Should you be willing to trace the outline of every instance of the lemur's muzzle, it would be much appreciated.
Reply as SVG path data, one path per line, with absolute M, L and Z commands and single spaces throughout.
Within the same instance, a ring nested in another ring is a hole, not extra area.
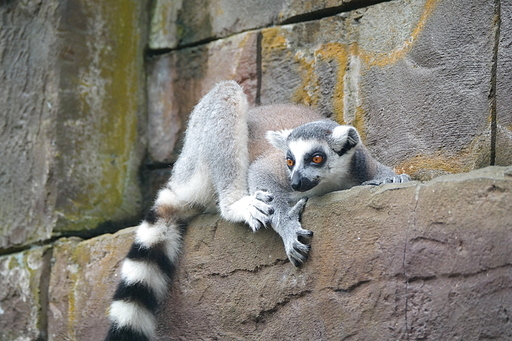
M 312 181 L 306 177 L 304 177 L 298 172 L 294 172 L 291 179 L 291 185 L 292 189 L 296 191 L 303 192 L 307 191 L 315 187 L 315 186 L 320 182 L 315 180 L 313 181 Z

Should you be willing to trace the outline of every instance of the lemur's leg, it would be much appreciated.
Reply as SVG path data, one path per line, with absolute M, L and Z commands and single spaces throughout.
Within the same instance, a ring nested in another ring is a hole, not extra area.
M 183 153 L 190 155 L 197 155 L 198 161 L 203 169 L 199 174 L 203 174 L 203 178 L 208 177 L 213 189 L 213 193 L 217 198 L 221 214 L 224 219 L 234 222 L 246 222 L 254 231 L 268 223 L 273 210 L 269 203 L 273 198 L 269 193 L 259 192 L 249 195 L 247 180 L 247 174 L 249 165 L 247 116 L 248 105 L 246 97 L 241 87 L 234 81 L 218 83 L 198 104 L 191 115 Z M 186 166 L 176 172 L 180 174 L 187 171 Z
M 256 161 L 251 165 L 249 173 L 249 186 L 251 192 L 262 190 L 272 192 L 274 197 L 272 204 L 274 209 L 274 213 L 271 218 L 271 224 L 273 228 L 281 237 L 283 241 L 286 253 L 289 259 L 295 266 L 299 266 L 304 263 L 307 259 L 310 248 L 310 240 L 313 235 L 313 232 L 302 228 L 300 220 L 302 211 L 306 203 L 307 199 L 300 199 L 297 203 L 290 204 L 290 200 L 289 196 L 292 191 L 288 178 L 284 164 L 284 158 L 281 154 L 277 157 L 270 155 L 264 159 L 260 159 Z M 281 174 L 275 172 L 278 167 L 272 166 L 279 162 L 283 163 L 283 168 Z

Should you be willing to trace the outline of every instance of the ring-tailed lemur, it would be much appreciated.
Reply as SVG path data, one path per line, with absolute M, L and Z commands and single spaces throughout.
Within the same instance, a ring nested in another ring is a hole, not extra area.
M 404 182 L 409 180 L 408 175 L 398 175 L 372 158 L 363 145 L 355 128 L 338 124 L 303 106 L 287 105 L 263 106 L 249 109 L 246 97 L 237 82 L 221 82 L 201 99 L 190 116 L 181 155 L 175 163 L 169 181 L 159 192 L 152 208 L 137 230 L 135 240 L 122 265 L 121 278 L 110 308 L 111 326 L 106 340 L 152 340 L 155 332 L 155 310 L 166 294 L 169 281 L 173 273 L 181 244 L 181 225 L 202 212 L 218 210 L 223 218 L 229 221 L 246 223 L 254 231 L 270 224 L 282 238 L 287 256 L 296 267 L 306 260 L 310 248 L 309 239 L 314 233 L 301 227 L 300 215 L 308 197 L 367 183 Z

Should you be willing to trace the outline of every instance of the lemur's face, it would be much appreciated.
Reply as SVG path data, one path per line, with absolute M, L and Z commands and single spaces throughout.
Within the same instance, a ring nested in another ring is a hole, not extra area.
M 310 140 L 303 140 L 301 139 L 288 142 L 288 149 L 286 155 L 286 161 L 290 177 L 290 184 L 293 190 L 303 192 L 307 191 L 318 185 L 329 171 L 331 160 L 336 154 L 330 150 L 327 144 L 320 141 Z
M 267 136 L 270 142 L 276 147 L 284 151 L 286 156 L 285 162 L 288 168 L 291 188 L 295 191 L 304 192 L 308 195 L 320 195 L 335 188 L 344 187 L 339 182 L 350 170 L 350 163 L 356 147 L 360 140 L 358 133 L 353 127 L 338 125 L 326 127 L 324 121 L 305 124 L 293 130 L 277 132 L 270 132 Z

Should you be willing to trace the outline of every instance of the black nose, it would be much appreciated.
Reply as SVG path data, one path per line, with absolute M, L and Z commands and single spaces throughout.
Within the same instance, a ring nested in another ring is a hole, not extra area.
M 291 186 L 293 190 L 303 192 L 310 190 L 318 184 L 318 181 L 312 181 L 306 177 L 302 177 L 299 173 L 295 173 L 292 177 L 291 182 Z

